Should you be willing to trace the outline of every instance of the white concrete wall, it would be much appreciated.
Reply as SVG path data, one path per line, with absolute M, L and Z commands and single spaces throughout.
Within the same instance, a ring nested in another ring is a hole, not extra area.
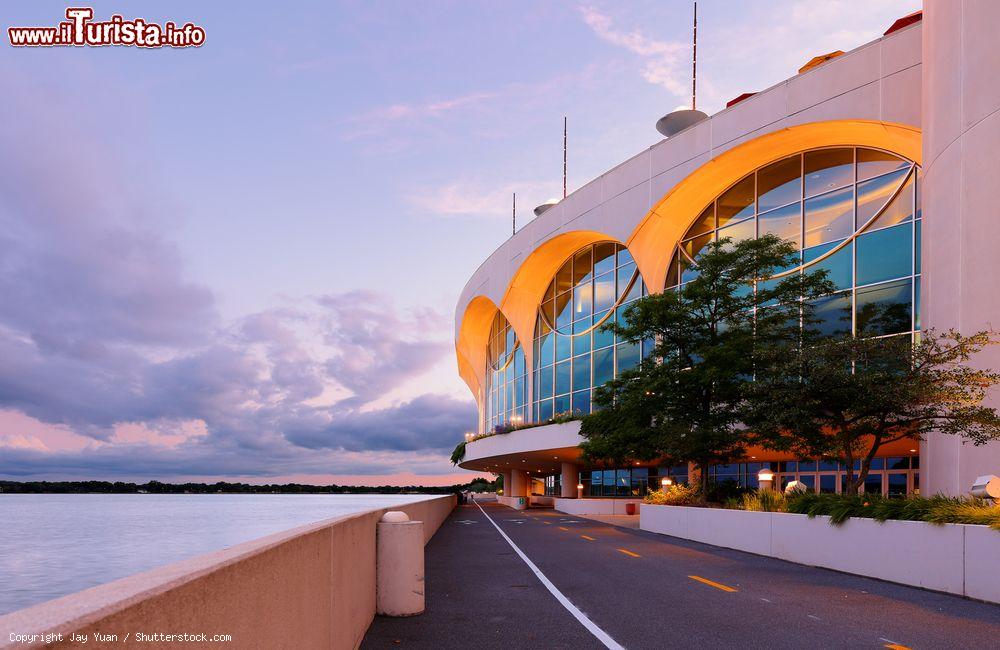
M 1000 293 L 997 289 L 997 250 L 1000 245 L 1000 204 L 997 188 L 1000 170 L 1000 51 L 995 38 L 1000 26 L 1000 2 L 985 0 L 928 0 L 923 13 L 923 118 L 923 208 L 925 217 L 922 235 L 924 280 L 921 284 L 924 328 L 956 329 L 968 334 L 989 327 L 1000 329 Z M 985 474 L 1000 474 L 1000 442 L 977 448 L 954 436 L 932 435 L 921 447 L 923 493 L 966 494 L 975 477 Z M 1000 350 L 992 348 L 974 360 L 983 367 L 1000 368 Z M 1000 408 L 1000 398 L 995 390 L 989 405 Z
M 524 496 L 517 497 L 509 496 L 498 496 L 497 501 L 501 504 L 515 509 L 522 510 L 527 508 L 528 504 L 528 497 Z
M 809 518 L 805 515 L 642 504 L 640 508 L 640 529 L 781 559 L 1000 603 L 1000 532 L 984 526 L 952 524 L 940 525 L 909 521 L 889 521 L 882 523 L 868 519 L 850 519 L 841 526 L 830 526 L 828 517 Z
M 521 429 L 502 434 L 493 435 L 471 441 L 466 446 L 465 456 L 459 466 L 465 467 L 469 462 L 520 453 L 574 447 L 579 446 L 584 440 L 579 434 L 581 421 L 568 422 Z M 504 488 L 506 493 L 509 484 L 505 482 Z
M 556 498 L 554 507 L 558 511 L 573 515 L 626 515 L 626 503 L 640 504 L 642 499 L 618 499 L 586 498 L 581 499 L 569 498 Z

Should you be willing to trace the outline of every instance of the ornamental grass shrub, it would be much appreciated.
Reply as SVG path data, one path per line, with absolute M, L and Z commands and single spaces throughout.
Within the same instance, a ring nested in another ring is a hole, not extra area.
M 661 489 L 648 492 L 644 498 L 644 503 L 655 505 L 688 505 L 696 503 L 699 499 L 699 491 L 697 487 L 680 484 L 675 484 Z
M 785 512 L 787 507 L 787 500 L 784 494 L 773 490 L 758 490 L 744 494 L 738 501 L 736 508 L 749 511 L 770 512 Z
M 811 516 L 829 516 L 831 525 L 841 525 L 851 517 L 868 518 L 882 522 L 889 520 L 923 521 L 936 524 L 957 523 L 986 525 L 1000 531 L 1000 507 L 987 500 L 971 497 L 950 497 L 939 495 L 928 497 L 912 496 L 905 498 L 887 498 L 880 495 L 864 494 L 859 495 L 807 493 L 787 498 L 786 511 Z

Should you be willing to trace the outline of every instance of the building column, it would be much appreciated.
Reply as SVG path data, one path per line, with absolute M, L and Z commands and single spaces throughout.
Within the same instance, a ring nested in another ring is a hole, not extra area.
M 922 33 L 922 198 L 924 221 L 922 228 L 921 329 L 945 330 L 953 328 L 967 335 L 991 326 L 1000 328 L 1000 295 L 995 286 L 1000 266 L 995 250 L 1000 237 L 1000 219 L 996 218 L 1000 194 L 996 180 L 1000 176 L 1000 108 L 1000 49 L 996 45 L 995 25 L 1000 24 L 1000 3 L 978 0 L 928 0 L 924 3 Z M 931 434 L 921 444 L 920 490 L 923 495 L 942 493 L 955 495 L 967 493 L 977 475 L 1000 474 L 1000 442 L 976 447 L 956 435 Z M 978 367 L 1000 368 L 1000 349 L 987 349 L 971 361 Z M 985 404 L 1000 408 L 1000 399 L 996 395 Z
M 560 496 L 563 498 L 577 498 L 577 486 L 580 481 L 580 468 L 578 464 L 567 462 L 562 462 L 561 467 L 561 492 Z
M 528 496 L 529 477 L 527 473 L 521 470 L 511 470 L 511 490 L 508 496 L 515 497 L 524 497 Z

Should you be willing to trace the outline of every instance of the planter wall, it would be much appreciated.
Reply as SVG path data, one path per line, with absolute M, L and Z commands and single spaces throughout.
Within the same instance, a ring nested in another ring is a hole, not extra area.
M 587 515 L 625 515 L 626 503 L 641 504 L 641 499 L 618 499 L 586 498 L 577 499 L 571 498 L 556 498 L 554 506 L 556 510 L 569 514 L 582 516 Z
M 985 526 L 954 524 L 937 525 L 911 521 L 889 521 L 882 523 L 868 519 L 853 518 L 838 527 L 830 526 L 828 517 L 809 518 L 805 515 L 643 504 L 640 508 L 640 529 L 804 564 L 1000 603 L 1000 533 Z
M 498 495 L 497 500 L 500 504 L 519 510 L 525 510 L 528 506 L 528 497 L 521 497 L 499 496 Z

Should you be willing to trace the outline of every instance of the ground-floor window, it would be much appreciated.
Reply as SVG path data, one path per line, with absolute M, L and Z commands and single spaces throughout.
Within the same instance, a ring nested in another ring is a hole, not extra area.
M 561 496 L 561 474 L 558 474 L 546 476 L 544 479 L 544 483 L 545 487 L 544 492 L 544 496 L 554 496 L 558 497 Z
M 688 479 L 687 465 L 676 466 L 616 468 L 612 469 L 594 469 L 581 472 L 581 482 L 584 486 L 583 493 L 585 497 L 622 498 L 636 498 L 644 496 L 649 490 L 659 489 L 662 479 L 669 477 L 676 483 L 686 483 Z
M 791 481 L 799 481 L 812 491 L 819 493 L 846 493 L 847 475 L 845 464 L 833 461 L 796 460 L 791 461 L 743 463 L 716 465 L 710 468 L 711 481 L 720 484 L 731 483 L 733 487 L 758 488 L 757 472 L 763 469 L 769 469 L 775 472 L 775 484 L 783 490 Z M 862 488 L 865 493 L 879 494 L 892 497 L 919 493 L 919 456 L 877 458 L 873 460 L 871 470 Z M 860 461 L 855 461 L 855 472 L 860 471 Z

